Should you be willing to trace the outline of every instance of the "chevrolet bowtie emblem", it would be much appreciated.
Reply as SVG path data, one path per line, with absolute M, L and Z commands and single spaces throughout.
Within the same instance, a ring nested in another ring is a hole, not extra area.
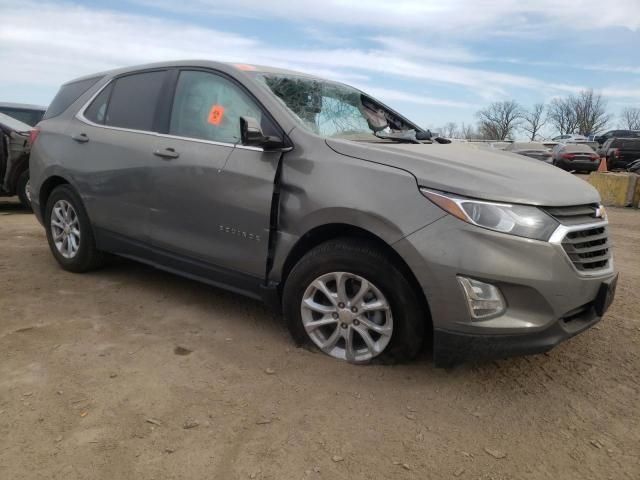
M 605 218 L 605 210 L 604 206 L 601 205 L 596 208 L 594 215 L 595 218 Z

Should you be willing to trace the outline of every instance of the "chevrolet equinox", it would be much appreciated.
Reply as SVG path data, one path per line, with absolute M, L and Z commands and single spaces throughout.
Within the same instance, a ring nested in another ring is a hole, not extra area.
M 350 362 L 397 361 L 413 357 L 427 340 L 432 343 L 435 365 L 444 366 L 466 360 L 543 352 L 597 323 L 613 300 L 617 276 L 609 249 L 607 220 L 597 192 L 584 181 L 542 162 L 510 153 L 472 147 L 438 138 L 374 98 L 350 86 L 301 73 L 266 67 L 186 60 L 121 69 L 84 77 L 63 85 L 34 133 L 30 163 L 33 209 L 45 229 L 52 254 L 64 270 L 81 273 L 101 266 L 107 254 L 116 254 L 267 302 L 282 313 L 296 343 L 314 345 L 329 356 Z

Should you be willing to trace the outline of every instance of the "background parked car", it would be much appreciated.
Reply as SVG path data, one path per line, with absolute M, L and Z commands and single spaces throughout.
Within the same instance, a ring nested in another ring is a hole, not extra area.
M 552 156 L 547 147 L 545 147 L 542 143 L 534 142 L 528 142 L 524 143 L 516 142 L 505 147 L 504 150 L 526 156 L 549 163 L 552 161 Z
M 33 127 L 41 120 L 47 108 L 43 106 L 16 103 L 0 102 L 0 113 L 7 115 L 18 120 L 23 123 Z
M 586 141 L 589 139 L 588 138 L 582 135 L 574 134 L 564 134 L 562 135 L 551 138 L 553 139 L 550 140 L 554 141 L 561 142 L 565 143 L 569 141 Z
M 552 151 L 553 164 L 564 170 L 587 171 L 594 171 L 598 169 L 600 157 L 598 153 L 585 142 L 581 143 L 558 144 Z
M 596 141 L 602 146 L 607 140 L 614 138 L 640 138 L 640 131 L 636 130 L 610 130 L 601 135 L 595 136 L 594 139 Z
M 0 113 L 0 196 L 12 196 L 17 195 L 24 206 L 30 208 L 29 177 L 29 154 L 30 150 L 29 141 L 31 126 L 7 115 Z
M 640 158 L 640 137 L 636 138 L 610 138 L 603 144 L 598 153 L 607 159 L 607 165 L 609 169 L 626 169 L 630 163 Z

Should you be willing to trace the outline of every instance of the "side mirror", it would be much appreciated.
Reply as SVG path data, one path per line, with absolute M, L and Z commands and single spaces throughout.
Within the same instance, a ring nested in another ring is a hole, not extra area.
M 249 146 L 261 147 L 267 150 L 274 150 L 282 148 L 285 146 L 283 140 L 274 136 L 265 136 L 260 125 L 255 118 L 242 116 L 240 119 L 240 123 L 241 141 L 242 145 Z

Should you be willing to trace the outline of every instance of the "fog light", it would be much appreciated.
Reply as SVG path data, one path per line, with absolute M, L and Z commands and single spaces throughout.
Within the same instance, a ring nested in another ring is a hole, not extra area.
M 475 319 L 481 319 L 498 316 L 504 312 L 506 307 L 505 302 L 498 288 L 493 285 L 469 278 L 458 276 L 457 279 L 463 288 L 467 301 L 471 316 Z

